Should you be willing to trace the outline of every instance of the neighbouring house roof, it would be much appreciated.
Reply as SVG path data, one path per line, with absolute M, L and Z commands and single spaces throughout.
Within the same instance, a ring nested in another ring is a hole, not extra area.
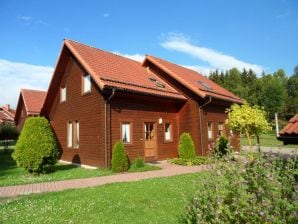
M 0 109 L 0 123 L 7 122 L 14 122 L 15 110 L 11 109 L 9 105 L 4 105 L 6 106 L 1 106 Z
M 101 50 L 70 40 L 65 40 L 64 43 L 72 53 L 79 61 L 91 76 L 101 89 L 108 87 L 149 94 L 172 98 L 185 99 L 185 97 L 149 70 L 141 66 L 141 63 L 112 53 Z M 157 85 L 158 82 L 162 85 Z
M 238 103 L 244 103 L 241 99 L 232 93 L 200 74 L 192 70 L 175 64 L 159 58 L 149 55 L 147 55 L 143 64 L 144 65 L 149 61 L 158 67 L 174 79 L 176 80 L 186 87 L 199 96 L 203 98 L 208 97 L 212 97 L 220 99 L 226 101 Z
M 22 112 L 22 105 L 24 104 L 26 116 L 39 115 L 43 106 L 46 96 L 46 92 L 44 91 L 35 90 L 27 89 L 21 89 L 19 98 L 16 110 L 16 112 L 14 120 L 17 125 L 18 123 L 18 119 Z
M 298 135 L 298 114 L 295 115 L 295 116 L 290 119 L 286 127 L 285 127 L 278 133 L 281 135 Z
M 27 89 L 23 89 L 22 88 L 21 93 L 24 103 L 27 115 L 39 115 L 43 105 L 46 95 L 46 91 L 33 90 Z

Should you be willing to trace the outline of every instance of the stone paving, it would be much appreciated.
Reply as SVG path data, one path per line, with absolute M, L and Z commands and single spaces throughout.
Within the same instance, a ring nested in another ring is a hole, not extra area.
M 40 183 L 21 185 L 10 186 L 0 187 L 0 198 L 14 197 L 22 195 L 26 195 L 36 193 L 53 192 L 60 191 L 68 189 L 72 189 L 98 186 L 112 183 L 125 182 L 135 181 L 147 179 L 151 178 L 164 177 L 193 173 L 208 169 L 209 166 L 205 165 L 197 166 L 182 166 L 170 164 L 166 161 L 161 161 L 154 164 L 161 167 L 161 170 L 143 172 L 129 173 L 124 173 L 107 176 L 78 179 L 58 181 Z

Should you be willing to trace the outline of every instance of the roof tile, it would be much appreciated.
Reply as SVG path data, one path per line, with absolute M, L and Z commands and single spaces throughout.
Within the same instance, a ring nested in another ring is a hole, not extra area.
M 295 115 L 295 116 L 290 119 L 286 127 L 285 127 L 278 133 L 281 135 L 298 135 L 298 114 Z
M 198 95 L 204 98 L 207 96 L 218 98 L 228 101 L 239 103 L 244 102 L 240 98 L 235 95 L 202 75 L 192 70 L 175 64 L 159 58 L 147 54 L 146 59 L 150 61 L 159 67 L 175 79 L 179 81 Z
M 70 50 L 79 60 L 95 81 L 101 88 L 108 87 L 112 87 L 150 94 L 174 98 L 185 99 L 183 95 L 169 85 L 165 83 L 157 76 L 138 62 L 121 56 L 92 47 L 70 40 L 65 40 L 65 44 Z M 155 84 L 158 83 L 162 83 L 164 87 L 162 88 Z M 157 81 L 149 80 L 151 78 Z
M 44 91 L 32 90 L 26 89 L 22 89 L 21 92 L 24 102 L 27 113 L 27 115 L 39 115 L 44 102 L 46 96 L 46 92 Z

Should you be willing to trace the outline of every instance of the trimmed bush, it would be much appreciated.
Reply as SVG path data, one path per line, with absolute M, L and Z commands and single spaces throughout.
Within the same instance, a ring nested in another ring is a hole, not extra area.
M 30 172 L 38 173 L 42 172 L 46 165 L 53 165 L 57 162 L 58 154 L 58 148 L 55 136 L 47 119 L 43 117 L 31 117 L 26 120 L 24 126 L 20 136 L 17 142 L 14 153 L 12 155 L 13 159 L 16 160 L 17 165 L 24 168 Z
M 121 142 L 116 142 L 113 148 L 112 161 L 112 171 L 115 172 L 124 172 L 128 170 L 129 166 L 129 164 L 127 156 L 125 151 L 125 147 L 123 143 Z
M 145 166 L 145 164 L 144 159 L 140 157 L 141 158 L 137 158 L 134 160 L 133 161 L 131 164 L 130 168 L 141 168 Z
M 229 149 L 228 140 L 226 137 L 222 136 L 221 136 L 216 139 L 216 142 L 214 146 L 213 153 L 215 156 L 222 157 L 228 154 L 229 153 Z
M 297 163 L 293 160 L 285 161 L 277 159 L 271 160 L 261 157 L 243 158 L 238 161 L 230 160 L 226 157 L 225 161 L 218 160 L 214 170 L 210 171 L 209 178 L 203 180 L 204 189 L 199 189 L 187 209 L 186 214 L 181 217 L 180 223 L 250 223 L 254 224 L 261 223 L 297 223 L 297 192 L 295 185 L 294 171 Z
M 186 166 L 196 166 L 205 164 L 209 164 L 213 161 L 210 160 L 212 159 L 208 157 L 198 156 L 192 159 L 185 159 L 179 158 L 169 159 L 168 161 L 173 164 L 181 165 Z
M 182 133 L 180 137 L 179 144 L 178 152 L 179 154 L 179 158 L 184 159 L 194 159 L 196 155 L 195 154 L 195 147 L 192 139 L 189 133 Z

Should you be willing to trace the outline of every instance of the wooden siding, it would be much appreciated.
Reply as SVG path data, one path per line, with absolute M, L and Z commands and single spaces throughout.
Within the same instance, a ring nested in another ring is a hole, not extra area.
M 196 149 L 196 153 L 199 155 L 206 155 L 208 152 L 208 145 L 211 145 L 215 140 L 218 132 L 217 125 L 220 121 L 224 123 L 227 117 L 225 110 L 230 107 L 231 103 L 219 100 L 213 98 L 209 105 L 203 106 L 204 104 L 208 102 L 208 99 L 204 100 L 197 96 L 191 91 L 171 77 L 166 73 L 152 63 L 148 62 L 147 66 L 149 66 L 152 71 L 166 82 L 171 85 L 182 93 L 187 99 L 187 103 L 183 106 L 179 112 L 178 116 L 179 134 L 180 135 L 184 132 L 188 132 L 192 136 Z M 229 132 L 225 124 L 226 131 L 226 135 L 230 138 L 231 143 L 234 148 L 239 149 L 240 142 L 238 135 L 229 136 Z M 212 140 L 208 139 L 207 124 L 208 119 L 214 123 L 213 133 L 214 137 Z M 202 129 L 200 126 L 202 122 Z M 200 112 L 201 114 L 201 120 L 200 117 Z M 200 106 L 202 107 L 200 110 Z
M 24 124 L 27 117 L 27 113 L 25 107 L 24 102 L 22 97 L 20 97 L 20 102 L 18 106 L 20 107 L 20 108 L 17 120 L 16 122 L 16 126 L 19 132 L 21 132 L 22 129 Z
M 61 160 L 70 161 L 75 163 L 86 164 L 92 166 L 106 166 L 105 162 L 104 131 L 104 100 L 95 83 L 92 81 L 91 93 L 82 96 L 82 77 L 84 71 L 77 61 L 74 58 L 70 57 L 65 71 L 62 75 L 63 75 L 60 87 L 65 85 L 67 89 L 66 92 L 66 102 L 60 103 L 60 88 L 55 93 L 54 102 L 49 114 L 49 118 L 54 131 L 57 137 L 61 150 Z M 79 121 L 80 125 L 80 139 L 79 148 L 67 148 L 67 121 Z
M 127 155 L 131 161 L 138 157 L 144 157 L 144 122 L 155 122 L 157 129 L 157 159 L 160 160 L 175 157 L 179 154 L 177 150 L 179 138 L 178 117 L 178 113 L 182 103 L 160 98 L 148 96 L 142 96 L 137 94 L 118 92 L 112 100 L 111 103 L 111 141 L 112 145 L 121 139 L 121 122 L 130 122 L 131 126 L 131 144 L 125 144 Z M 172 127 L 173 141 L 167 143 L 164 139 L 164 127 L 165 123 L 171 123 Z M 162 124 L 159 124 L 159 118 L 162 118 Z

